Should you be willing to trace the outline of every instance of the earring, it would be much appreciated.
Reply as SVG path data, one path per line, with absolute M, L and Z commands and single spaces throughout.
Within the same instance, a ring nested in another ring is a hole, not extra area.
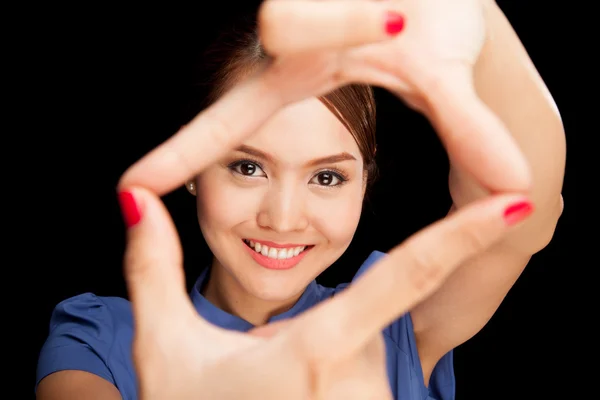
M 196 190 L 195 183 L 192 181 L 187 183 L 186 186 L 189 192 L 194 195 L 196 194 Z

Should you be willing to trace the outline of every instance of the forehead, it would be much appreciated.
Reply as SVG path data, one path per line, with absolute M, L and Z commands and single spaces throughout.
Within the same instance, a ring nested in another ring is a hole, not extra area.
M 350 133 L 338 118 L 317 98 L 310 98 L 287 106 L 277 113 L 253 135 L 243 142 L 244 144 L 258 148 L 272 155 L 283 162 L 296 163 L 301 163 L 309 159 L 323 157 L 343 152 L 347 152 L 353 155 L 358 160 L 361 156 L 358 146 Z

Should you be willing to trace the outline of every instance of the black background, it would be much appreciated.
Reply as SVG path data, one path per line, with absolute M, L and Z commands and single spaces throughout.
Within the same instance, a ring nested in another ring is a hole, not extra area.
M 25 361 L 26 387 L 20 398 L 32 396 L 37 355 L 48 332 L 48 323 L 53 307 L 63 299 L 89 290 L 100 295 L 126 296 L 121 267 L 124 244 L 124 230 L 114 190 L 120 174 L 137 159 L 174 133 L 190 115 L 189 104 L 199 104 L 204 94 L 200 69 L 202 52 L 221 26 L 238 14 L 254 10 L 259 1 L 238 3 L 214 2 L 178 9 L 160 4 L 125 10 L 117 7 L 32 10 L 31 31 L 21 25 L 12 38 L 27 38 L 27 44 L 14 46 L 22 61 L 16 82 L 22 89 L 13 101 L 24 113 L 14 136 L 24 140 L 33 160 L 33 170 L 11 164 L 21 175 L 11 198 L 23 210 L 7 217 L 16 219 L 20 226 L 10 233 L 18 254 L 13 270 L 26 273 L 27 286 L 6 288 L 19 291 L 18 300 L 27 310 L 19 314 L 27 323 L 27 344 L 19 362 Z M 559 106 L 567 134 L 568 159 L 564 190 L 566 207 L 552 243 L 534 258 L 487 326 L 474 338 L 455 350 L 457 399 L 571 398 L 562 395 L 582 384 L 576 380 L 578 351 L 565 346 L 574 309 L 578 308 L 573 253 L 578 250 L 573 237 L 581 222 L 577 215 L 574 184 L 577 154 L 583 146 L 576 135 L 582 128 L 576 117 L 578 107 L 574 77 L 577 64 L 562 62 L 579 58 L 574 32 L 566 27 L 568 10 L 548 2 L 498 1 L 514 26 Z M 450 204 L 447 186 L 448 159 L 425 118 L 405 108 L 396 98 L 378 89 L 378 159 L 381 177 L 373 190 L 351 249 L 319 279 L 322 283 L 333 284 L 349 280 L 362 260 L 374 249 L 385 251 L 419 229 L 444 216 Z M 187 280 L 192 282 L 209 257 L 198 228 L 193 197 L 181 188 L 164 197 L 183 239 Z M 12 156 L 6 148 L 5 160 Z

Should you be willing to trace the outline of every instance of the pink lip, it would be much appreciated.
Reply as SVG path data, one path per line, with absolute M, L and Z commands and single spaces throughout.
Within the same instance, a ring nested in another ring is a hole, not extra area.
M 281 259 L 275 259 L 265 256 L 251 248 L 242 241 L 243 246 L 247 249 L 251 256 L 257 263 L 265 268 L 275 270 L 285 270 L 290 269 L 297 265 L 304 257 L 306 254 L 312 247 L 306 249 L 296 256 L 290 258 L 279 260 Z M 269 242 L 258 242 L 262 244 L 263 243 L 270 247 Z M 283 246 L 277 246 L 273 245 L 272 248 L 283 248 Z M 291 245 L 290 247 L 299 247 Z
M 262 245 L 266 245 L 271 248 L 292 248 L 305 246 L 304 247 L 310 246 L 306 244 L 280 244 L 268 241 L 263 241 L 250 238 L 246 240 L 252 241 L 256 243 L 260 243 Z

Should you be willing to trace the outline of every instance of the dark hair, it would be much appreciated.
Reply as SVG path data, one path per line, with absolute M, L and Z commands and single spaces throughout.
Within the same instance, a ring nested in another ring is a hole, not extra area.
M 204 56 L 203 61 L 212 71 L 208 92 L 208 104 L 213 103 L 235 84 L 268 63 L 272 58 L 265 52 L 260 43 L 254 17 L 245 17 L 233 24 L 229 29 L 225 30 L 208 49 Z M 375 160 L 376 146 L 376 110 L 373 89 L 367 85 L 351 84 L 339 88 L 319 98 L 324 104 L 345 126 L 356 141 L 364 161 L 364 169 L 367 174 L 368 184 L 373 182 L 377 173 L 377 168 Z

